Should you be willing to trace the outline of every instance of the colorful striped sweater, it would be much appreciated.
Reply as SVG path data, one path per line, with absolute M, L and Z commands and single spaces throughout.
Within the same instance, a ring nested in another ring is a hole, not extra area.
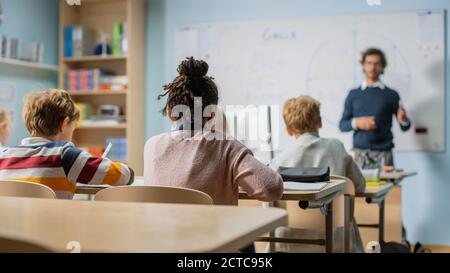
M 76 148 L 73 143 L 61 141 L 51 141 L 44 138 L 33 137 L 22 140 L 21 146 L 11 147 L 0 147 L 0 180 L 17 180 L 43 184 L 51 188 L 55 191 L 57 198 L 64 199 L 72 199 L 75 192 L 77 183 L 88 184 L 92 184 L 126 185 L 131 183 L 134 177 L 131 169 L 124 164 L 113 162 L 106 158 L 93 157 L 88 153 Z

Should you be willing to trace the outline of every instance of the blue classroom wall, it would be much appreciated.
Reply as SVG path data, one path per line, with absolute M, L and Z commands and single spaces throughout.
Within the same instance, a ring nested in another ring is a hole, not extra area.
M 168 130 L 171 125 L 157 112 L 162 106 L 162 102 L 156 101 L 156 97 L 162 90 L 161 85 L 170 81 L 176 76 L 175 43 L 175 35 L 176 27 L 181 24 L 246 20 L 279 19 L 297 18 L 315 16 L 329 16 L 418 10 L 419 9 L 443 9 L 450 10 L 450 0 L 382 0 L 382 5 L 378 7 L 368 6 L 365 0 L 215 0 L 148 0 L 147 43 L 146 116 L 146 138 Z M 448 148 L 446 153 L 396 153 L 396 164 L 404 169 L 418 171 L 419 175 L 409 179 L 403 183 L 402 204 L 403 220 L 408 233 L 408 239 L 414 242 L 419 241 L 427 244 L 440 245 L 450 245 L 450 152 Z M 446 59 L 446 90 L 449 90 L 450 69 L 448 69 L 450 62 L 447 54 Z M 450 119 L 446 118 L 446 130 L 447 148 L 449 141 Z M 450 47 L 448 42 L 449 32 L 449 20 L 446 24 L 447 40 L 447 53 Z M 450 96 L 446 96 L 446 110 L 450 102 Z
M 20 43 L 29 42 L 40 42 L 44 43 L 44 63 L 57 65 L 58 61 L 58 41 L 59 19 L 59 0 L 1 0 L 2 7 L 4 15 L 4 19 L 0 25 L 0 34 L 11 36 L 19 39 Z M 21 114 L 24 96 L 29 92 L 35 90 L 40 90 L 57 86 L 57 74 L 52 72 L 14 66 L 10 65 L 0 64 L 0 84 L 6 84 L 13 87 L 15 92 L 14 113 L 14 122 L 8 145 L 18 145 L 21 139 L 29 134 L 25 128 Z

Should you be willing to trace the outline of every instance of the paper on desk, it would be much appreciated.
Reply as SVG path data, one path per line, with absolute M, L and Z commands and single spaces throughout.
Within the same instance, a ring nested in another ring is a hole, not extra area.
M 94 184 L 87 184 L 77 183 L 77 187 L 90 188 L 106 188 L 111 186 L 107 184 L 96 185 Z M 144 186 L 144 179 L 135 179 L 132 185 L 130 186 Z
M 327 182 L 306 183 L 296 182 L 291 182 L 287 181 L 285 182 L 284 183 L 284 189 L 287 190 L 291 190 L 308 191 L 312 191 L 316 190 L 317 191 L 323 189 L 327 184 Z
M 375 186 L 379 186 L 384 185 L 387 183 L 384 181 L 366 181 L 366 186 L 372 187 Z
M 77 187 L 90 188 L 105 188 L 110 187 L 110 185 L 104 184 L 99 185 L 87 184 L 77 183 Z
M 144 179 L 135 179 L 132 185 L 133 186 L 144 186 Z

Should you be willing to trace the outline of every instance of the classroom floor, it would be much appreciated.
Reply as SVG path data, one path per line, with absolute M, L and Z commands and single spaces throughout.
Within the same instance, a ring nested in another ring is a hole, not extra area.
M 426 246 L 424 247 L 430 249 L 432 253 L 450 253 L 450 246 Z

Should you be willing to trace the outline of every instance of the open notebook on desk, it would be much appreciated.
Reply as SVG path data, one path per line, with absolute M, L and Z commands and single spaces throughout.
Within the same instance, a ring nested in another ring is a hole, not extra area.
M 77 183 L 77 187 L 80 188 L 80 187 L 83 188 L 105 188 L 110 187 L 110 185 L 104 184 L 100 185 L 96 185 L 88 184 Z
M 291 182 L 287 181 L 283 183 L 284 185 L 284 190 L 288 190 L 307 191 L 319 191 L 323 189 L 327 184 L 327 182 L 304 183 L 300 182 Z

